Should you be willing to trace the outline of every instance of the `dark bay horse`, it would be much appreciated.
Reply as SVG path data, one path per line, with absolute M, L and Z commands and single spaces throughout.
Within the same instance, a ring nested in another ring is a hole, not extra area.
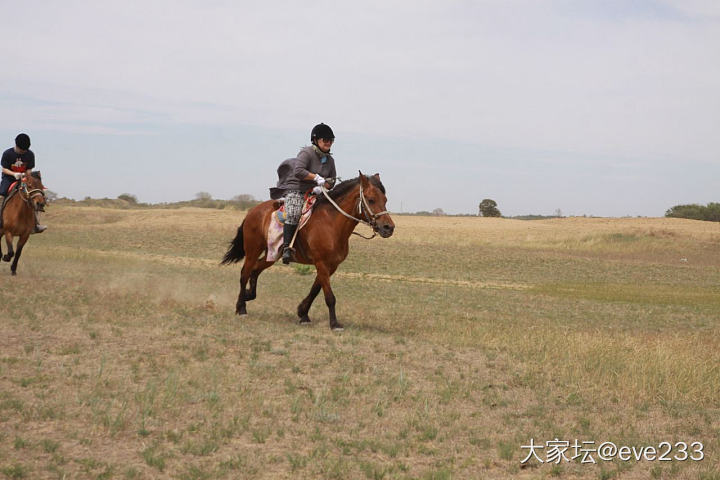
M 9 191 L 2 214 L 3 218 L 3 223 L 0 229 L 0 235 L 5 237 L 8 253 L 2 256 L 2 260 L 8 262 L 14 258 L 11 268 L 11 274 L 16 275 L 17 265 L 24 246 L 30 235 L 34 231 L 36 223 L 35 216 L 37 211 L 44 211 L 46 201 L 45 194 L 45 188 L 42 183 L 40 172 L 36 171 L 21 178 L 19 188 L 13 192 Z M 13 248 L 13 237 L 19 237 L 17 244 L 17 252 Z M 2 247 L 0 243 L 0 255 L 2 255 Z
M 336 300 L 330 285 L 330 277 L 347 256 L 349 247 L 349 238 L 359 222 L 366 223 L 384 238 L 390 237 L 394 230 L 394 224 L 386 208 L 387 199 L 379 175 L 365 176 L 360 172 L 359 177 L 339 183 L 328 195 L 330 199 L 320 195 L 315 205 L 313 213 L 305 226 L 298 233 L 295 243 L 295 262 L 315 265 L 317 275 L 308 295 L 299 305 L 297 311 L 300 323 L 310 323 L 308 315 L 311 305 L 321 288 L 329 311 L 330 328 L 341 331 L 342 326 L 337 320 L 335 310 Z M 273 265 L 274 261 L 267 261 L 267 234 L 271 216 L 280 205 L 277 201 L 269 200 L 254 207 L 248 212 L 221 264 L 235 263 L 245 258 L 241 273 L 239 294 L 235 311 L 239 315 L 247 314 L 246 301 L 255 299 L 258 275 L 265 269 Z M 249 279 L 250 289 L 245 288 Z

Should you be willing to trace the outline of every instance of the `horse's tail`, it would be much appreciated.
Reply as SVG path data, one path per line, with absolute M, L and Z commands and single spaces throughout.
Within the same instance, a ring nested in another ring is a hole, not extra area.
M 244 220 L 243 223 L 238 227 L 237 234 L 230 244 L 230 247 L 224 256 L 221 264 L 226 265 L 224 264 L 236 263 L 243 259 L 245 256 L 243 234 L 243 230 Z

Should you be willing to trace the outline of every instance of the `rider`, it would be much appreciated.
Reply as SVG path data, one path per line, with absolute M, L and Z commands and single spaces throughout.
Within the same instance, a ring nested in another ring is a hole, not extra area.
M 297 229 L 304 201 L 304 193 L 314 189 L 318 194 L 318 187 L 332 188 L 336 174 L 335 163 L 330 151 L 335 138 L 333 131 L 327 124 L 320 123 L 311 130 L 311 145 L 301 149 L 296 158 L 284 161 L 278 169 L 279 180 L 276 188 L 270 190 L 274 193 L 281 193 L 285 201 L 286 218 L 283 230 L 283 263 L 288 264 L 292 258 L 293 251 L 289 246 Z
M 21 179 L 23 174 L 30 175 L 35 165 L 35 157 L 33 152 L 29 149 L 30 145 L 30 137 L 24 133 L 19 133 L 15 139 L 15 146 L 3 152 L 1 161 L 2 171 L 2 179 L 0 182 L 0 205 L 4 206 L 5 199 L 8 194 L 8 190 L 12 183 Z M 33 233 L 40 233 L 46 230 L 47 226 L 38 224 L 36 215 L 36 225 Z M 2 228 L 2 214 L 0 209 L 0 228 Z

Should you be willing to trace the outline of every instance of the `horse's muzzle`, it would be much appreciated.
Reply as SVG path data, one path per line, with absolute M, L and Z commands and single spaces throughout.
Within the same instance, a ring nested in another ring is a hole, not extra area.
M 387 223 L 383 224 L 379 224 L 377 230 L 378 232 L 382 238 L 388 238 L 393 235 L 394 229 L 394 225 Z

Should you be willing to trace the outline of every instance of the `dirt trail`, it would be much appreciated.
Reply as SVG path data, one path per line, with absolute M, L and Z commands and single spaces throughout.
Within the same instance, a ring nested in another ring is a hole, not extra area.
M 457 286 L 479 289 L 526 290 L 533 287 L 529 284 L 506 282 L 487 282 L 411 276 L 355 272 L 336 272 L 333 277 L 359 279 L 368 279 L 392 282 L 399 282 Z M 218 267 L 220 263 L 216 260 L 202 258 L 122 251 L 110 251 L 98 249 L 89 249 L 85 248 L 81 252 L 86 255 L 91 255 L 109 258 L 122 258 L 162 263 L 166 264 L 193 267 Z M 80 251 L 75 248 L 63 246 L 47 246 L 46 250 L 66 254 L 78 255 Z M 291 268 L 272 268 L 267 271 L 276 274 L 294 274 L 295 270 Z

